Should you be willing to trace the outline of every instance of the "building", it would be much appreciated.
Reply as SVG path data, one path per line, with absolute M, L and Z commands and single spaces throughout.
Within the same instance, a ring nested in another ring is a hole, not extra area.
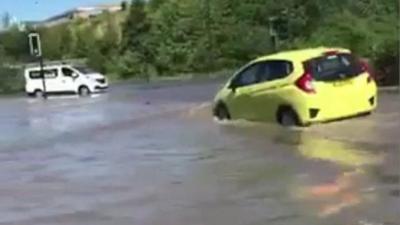
M 39 26 L 49 27 L 53 26 L 68 22 L 72 21 L 71 20 L 79 18 L 84 19 L 95 17 L 100 14 L 107 12 L 112 13 L 117 12 L 122 10 L 122 6 L 119 4 L 113 4 L 111 5 L 100 5 L 84 7 L 80 7 L 70 10 L 67 11 L 40 22 L 38 22 L 34 25 Z

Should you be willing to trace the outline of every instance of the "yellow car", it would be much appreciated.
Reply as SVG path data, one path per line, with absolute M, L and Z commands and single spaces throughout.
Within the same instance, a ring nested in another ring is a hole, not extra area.
M 285 126 L 291 126 L 296 125 L 305 126 L 318 122 L 323 122 L 351 117 L 372 112 L 377 107 L 377 85 L 365 65 L 347 49 L 322 47 L 316 48 L 283 52 L 258 58 L 240 69 L 224 86 L 215 97 L 213 108 L 213 115 L 220 120 L 231 119 L 242 119 L 254 121 L 275 121 Z

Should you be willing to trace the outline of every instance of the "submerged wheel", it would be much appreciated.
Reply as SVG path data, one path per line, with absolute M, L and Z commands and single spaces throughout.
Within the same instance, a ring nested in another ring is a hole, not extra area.
M 220 104 L 215 108 L 214 112 L 214 116 L 220 121 L 226 120 L 230 120 L 231 118 L 230 114 L 227 108 L 224 104 Z
M 45 94 L 44 93 L 44 92 L 40 90 L 36 90 L 33 95 L 35 98 L 43 98 Z
M 85 97 L 90 95 L 91 93 L 88 87 L 84 86 L 82 86 L 80 87 L 78 92 L 81 97 Z
M 288 108 L 287 109 L 281 110 L 279 111 L 278 116 L 278 122 L 283 126 L 287 127 L 298 126 L 300 125 L 299 120 L 297 115 L 292 109 Z

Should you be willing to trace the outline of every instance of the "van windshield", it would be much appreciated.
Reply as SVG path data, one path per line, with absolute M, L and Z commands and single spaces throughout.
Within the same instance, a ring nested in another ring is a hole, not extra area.
M 335 55 L 326 56 L 322 57 L 311 60 L 308 64 L 311 71 L 315 80 L 328 81 L 333 80 L 344 79 L 354 77 L 361 73 L 361 68 L 355 57 L 350 54 L 339 54 Z
M 88 67 L 82 66 L 75 66 L 74 68 L 80 72 L 80 73 L 85 74 L 93 74 L 98 73 L 92 69 Z

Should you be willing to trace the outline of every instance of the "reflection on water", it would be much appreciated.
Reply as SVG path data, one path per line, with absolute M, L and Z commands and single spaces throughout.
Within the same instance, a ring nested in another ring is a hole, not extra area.
M 383 159 L 383 155 L 379 153 L 372 153 L 364 151 L 358 148 L 353 147 L 346 143 L 345 143 L 312 137 L 304 137 L 302 141 L 298 147 L 299 152 L 304 156 L 308 158 L 313 159 L 322 160 L 332 162 L 341 165 L 352 167 L 360 167 L 366 165 L 377 164 L 381 163 Z
M 315 164 L 315 168 L 307 171 L 305 175 L 298 178 L 292 178 L 294 180 L 290 187 L 291 196 L 294 200 L 302 202 L 306 205 L 310 205 L 310 208 L 316 210 L 316 215 L 321 218 L 332 216 L 359 205 L 367 201 L 372 202 L 376 199 L 376 193 L 374 193 L 374 189 L 367 185 L 371 176 L 370 169 L 383 163 L 386 155 L 381 151 L 372 151 L 348 142 L 337 141 L 317 136 L 306 129 L 287 129 L 272 125 L 262 125 L 242 121 L 242 122 L 223 123 L 223 129 L 227 132 L 236 132 L 245 133 L 253 137 L 261 137 L 272 138 L 275 144 L 280 144 L 288 146 L 295 150 L 295 153 L 305 160 L 311 165 Z M 331 167 L 336 168 L 334 175 L 327 172 Z
M 317 208 L 319 217 L 325 217 L 333 215 L 339 213 L 343 210 L 350 207 L 355 206 L 363 202 L 364 198 L 360 192 L 360 190 L 357 186 L 357 183 L 352 179 L 357 179 L 357 176 L 362 176 L 363 173 L 355 172 L 350 174 L 345 173 L 337 175 L 337 176 L 333 182 L 325 183 L 318 184 L 300 187 L 296 190 L 295 197 L 299 199 L 314 203 Z
M 328 164 L 332 163 L 337 166 L 344 168 L 346 170 L 338 173 L 332 181 L 313 184 L 295 187 L 295 197 L 315 204 L 318 209 L 318 216 L 325 217 L 337 214 L 350 207 L 355 206 L 367 200 L 371 200 L 370 194 L 367 196 L 361 192 L 365 188 L 362 181 L 367 174 L 365 169 L 369 166 L 377 165 L 382 163 L 384 158 L 383 153 L 377 152 L 369 152 L 348 143 L 321 138 L 314 135 L 310 135 L 306 132 L 296 131 L 298 132 L 292 132 L 290 136 L 286 137 L 294 143 L 298 152 L 304 158 Z

